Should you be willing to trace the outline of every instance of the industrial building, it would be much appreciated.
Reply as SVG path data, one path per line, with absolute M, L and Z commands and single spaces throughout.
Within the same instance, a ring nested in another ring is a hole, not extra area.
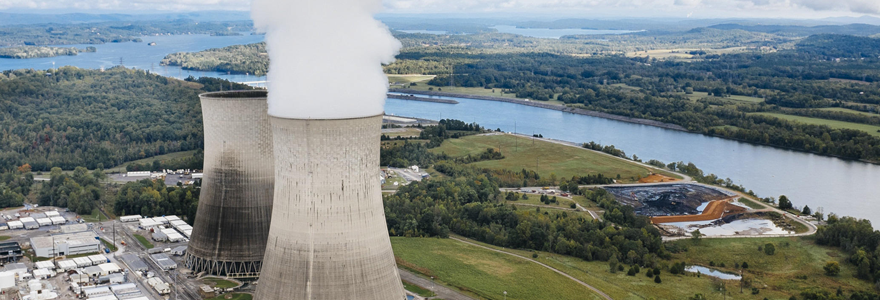
M 93 232 L 84 232 L 36 237 L 31 238 L 31 245 L 38 257 L 47 257 L 82 254 L 89 253 L 95 253 L 100 251 L 100 241 Z
M 6 263 L 12 261 L 19 261 L 22 257 L 23 253 L 20 245 L 18 242 L 10 241 L 0 242 L 0 262 Z
M 172 260 L 169 256 L 163 253 L 158 253 L 156 254 L 151 254 L 150 257 L 151 261 L 156 264 L 159 268 L 166 271 L 178 268 L 177 267 L 177 263 Z
M 272 219 L 262 272 L 254 298 L 262 300 L 303 299 L 349 299 L 353 298 L 375 300 L 404 299 L 405 295 L 397 269 L 387 230 L 379 183 L 376 179 L 375 169 L 379 162 L 381 116 L 336 120 L 288 119 L 271 116 L 276 178 Z
M 259 276 L 271 221 L 274 180 L 273 146 L 267 111 L 266 91 L 241 91 L 200 94 L 204 128 L 204 166 L 200 198 L 185 259 L 185 266 L 196 273 L 204 272 L 213 275 L 239 278 Z
M 146 271 L 149 269 L 146 263 L 140 258 L 136 255 L 131 253 L 126 253 L 119 256 L 119 260 L 121 260 L 130 270 L 135 271 Z

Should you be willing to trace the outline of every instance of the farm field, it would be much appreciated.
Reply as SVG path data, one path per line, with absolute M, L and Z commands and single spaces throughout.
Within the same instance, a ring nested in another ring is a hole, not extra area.
M 771 116 L 786 120 L 798 122 L 805 124 L 818 125 L 824 125 L 838 129 L 847 129 L 860 130 L 868 133 L 874 136 L 880 137 L 880 126 L 855 123 L 823 119 L 798 116 L 774 113 L 753 113 L 767 116 Z
M 543 177 L 548 177 L 553 173 L 559 178 L 569 178 L 576 175 L 580 176 L 600 174 L 611 177 L 615 177 L 619 174 L 622 182 L 632 182 L 649 175 L 648 168 L 589 150 L 511 135 L 479 135 L 447 140 L 439 147 L 429 150 L 436 153 L 443 153 L 455 157 L 481 153 L 490 148 L 500 149 L 505 158 L 500 160 L 483 161 L 470 164 L 474 166 L 493 169 L 521 170 L 522 169 L 535 170 Z

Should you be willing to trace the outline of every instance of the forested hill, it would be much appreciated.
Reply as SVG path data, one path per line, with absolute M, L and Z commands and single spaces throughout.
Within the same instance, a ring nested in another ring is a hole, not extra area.
M 845 35 L 825 34 L 811 36 L 799 42 L 796 47 L 798 52 L 816 56 L 820 56 L 830 58 L 853 58 L 857 59 L 866 58 L 876 58 L 880 57 L 880 38 L 865 37 Z
M 113 68 L 104 72 L 70 67 L 63 67 L 54 72 L 28 70 L 6 71 L 0 74 L 0 171 L 10 170 L 27 163 L 36 171 L 49 171 L 53 166 L 69 170 L 82 165 L 91 169 L 101 166 L 112 167 L 124 162 L 172 152 L 199 149 L 203 142 L 200 108 L 198 94 L 220 87 L 216 82 L 202 81 L 212 88 L 197 82 L 181 81 L 147 73 L 141 70 Z

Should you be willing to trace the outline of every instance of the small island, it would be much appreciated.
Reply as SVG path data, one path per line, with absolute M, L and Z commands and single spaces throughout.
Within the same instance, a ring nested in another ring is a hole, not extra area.
M 18 47 L 0 48 L 0 58 L 24 59 L 37 58 L 43 58 L 61 56 L 75 56 L 80 53 L 89 52 L 95 52 L 97 51 L 96 47 L 87 47 L 84 49 L 78 49 L 74 47 L 54 47 L 32 46 L 22 46 Z

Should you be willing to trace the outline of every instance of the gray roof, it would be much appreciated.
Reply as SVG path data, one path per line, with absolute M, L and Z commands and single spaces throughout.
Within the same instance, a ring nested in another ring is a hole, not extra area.
M 131 270 L 138 271 L 145 271 L 149 269 L 146 263 L 136 255 L 131 253 L 127 253 L 120 256 L 119 255 L 119 259 L 123 261 Z
M 167 268 L 176 267 L 177 263 L 172 260 L 169 256 L 163 253 L 160 253 L 156 254 L 152 254 L 151 256 L 153 261 L 158 265 L 163 268 Z
M 185 252 L 187 250 L 187 246 L 179 246 L 172 249 L 172 252 Z
M 9 271 L 23 269 L 27 269 L 27 267 L 25 264 L 21 263 L 15 263 L 11 264 L 7 264 L 5 267 L 5 270 Z

